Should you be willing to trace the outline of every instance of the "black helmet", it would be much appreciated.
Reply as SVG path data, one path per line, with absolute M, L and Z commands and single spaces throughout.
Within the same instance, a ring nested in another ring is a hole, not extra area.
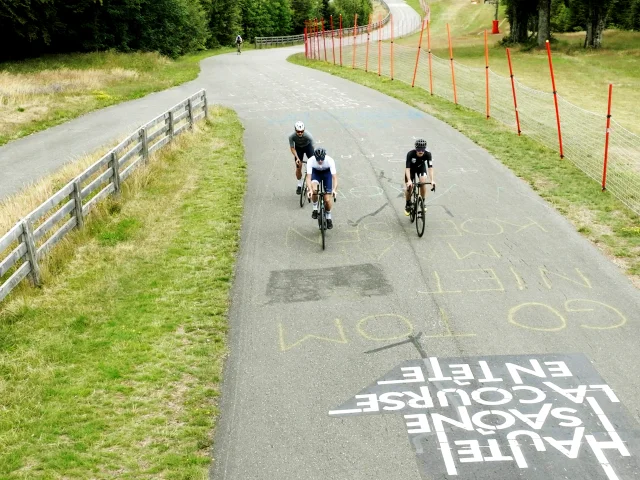
M 427 145 L 427 144 L 426 140 L 422 139 L 417 139 L 415 142 L 415 148 L 418 149 L 426 149 Z
M 326 155 L 326 151 L 324 148 L 320 147 L 314 151 L 315 158 L 319 160 L 324 160 Z

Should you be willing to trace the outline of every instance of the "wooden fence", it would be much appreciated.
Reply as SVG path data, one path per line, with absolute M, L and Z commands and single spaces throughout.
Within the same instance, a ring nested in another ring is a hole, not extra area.
M 141 165 L 148 163 L 150 155 L 170 142 L 175 137 L 208 114 L 206 92 L 201 90 L 151 121 L 132 134 L 24 218 L 0 238 L 0 303 L 25 277 L 30 277 L 34 285 L 41 285 L 39 262 L 71 229 L 83 227 L 85 219 L 95 205 L 110 195 L 119 193 L 123 182 Z

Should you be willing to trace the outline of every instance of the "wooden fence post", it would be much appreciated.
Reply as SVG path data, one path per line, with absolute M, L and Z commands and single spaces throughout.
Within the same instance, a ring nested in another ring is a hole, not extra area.
M 84 218 L 82 206 L 81 191 L 82 189 L 79 180 L 75 179 L 74 182 L 74 189 L 72 193 L 72 197 L 74 201 L 75 205 L 75 211 L 74 215 L 76 219 L 76 228 L 81 230 L 84 226 Z
M 117 155 L 114 150 L 111 154 L 110 168 L 113 170 L 113 176 L 114 192 L 117 196 L 119 194 L 121 189 L 119 171 L 119 163 Z
M 171 140 L 173 140 L 174 134 L 174 114 L 172 110 L 170 111 L 169 112 L 169 136 Z
M 34 286 L 41 286 L 42 283 L 41 278 L 41 274 L 37 260 L 37 252 L 33 235 L 33 230 L 31 221 L 27 218 L 22 221 L 23 232 L 22 237 L 22 241 L 26 244 L 27 250 L 26 255 L 30 265 L 30 271 L 29 275 Z
M 190 126 L 190 128 L 193 128 L 194 122 L 193 117 L 193 113 L 192 100 L 193 99 L 189 98 L 188 103 L 188 114 Z
M 207 91 L 203 92 L 204 104 L 204 110 L 205 118 L 208 119 L 208 104 L 207 99 L 206 92 Z
M 147 164 L 149 161 L 148 139 L 148 136 L 146 127 L 142 127 L 140 131 L 140 134 L 142 146 L 142 155 L 144 163 Z

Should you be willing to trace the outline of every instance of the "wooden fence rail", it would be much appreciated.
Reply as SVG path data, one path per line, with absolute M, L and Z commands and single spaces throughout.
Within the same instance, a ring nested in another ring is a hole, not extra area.
M 201 90 L 141 127 L 58 191 L 29 214 L 0 238 L 0 302 L 28 275 L 35 286 L 41 284 L 39 264 L 43 257 L 73 229 L 83 227 L 85 219 L 95 205 L 110 195 L 119 193 L 122 183 L 141 165 L 148 163 L 151 154 L 165 145 L 178 135 L 206 116 L 208 107 L 205 89 Z

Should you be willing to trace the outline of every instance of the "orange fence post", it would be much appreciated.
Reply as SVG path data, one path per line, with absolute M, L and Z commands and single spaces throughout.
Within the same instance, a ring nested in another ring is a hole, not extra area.
M 340 65 L 342 68 L 343 64 L 342 45 L 343 30 L 342 23 L 342 16 L 340 13 L 339 20 L 339 51 Z
M 430 21 L 428 18 L 427 23 L 427 27 L 428 49 L 428 54 L 429 74 L 430 94 L 433 95 L 433 90 L 432 57 L 431 47 L 430 34 Z
M 357 37 L 356 39 L 357 31 L 357 16 L 358 18 L 357 12 L 354 17 L 354 25 L 353 29 L 354 33 L 353 42 L 353 50 L 352 65 L 352 69 L 356 68 L 355 67 L 356 55 L 356 51 Z
M 308 45 L 307 28 L 305 25 L 304 30 L 304 35 L 305 53 L 305 58 L 309 59 L 308 58 Z
M 382 16 L 378 14 L 378 76 L 382 75 Z
M 326 41 L 326 37 L 324 27 L 324 19 L 321 19 L 321 27 L 322 31 L 323 43 L 324 52 L 325 62 L 327 62 L 327 58 Z
M 394 33 L 393 16 L 392 13 L 390 18 L 391 26 L 391 37 L 390 54 L 391 56 L 390 61 L 390 72 L 391 80 L 395 79 L 394 78 Z
M 415 65 L 414 69 L 414 73 L 411 86 L 414 87 L 417 73 L 417 71 L 419 60 L 421 48 L 422 39 L 424 30 L 424 22 L 422 22 L 420 35 L 419 40 Z
M 557 123 L 558 135 L 559 142 L 560 158 L 562 159 L 564 158 L 562 137 L 561 130 L 561 126 L 557 96 L 557 92 L 555 82 L 552 60 L 550 45 L 549 41 L 547 39 L 546 45 L 548 56 L 550 71 L 551 75 L 553 92 Z
M 489 62 L 488 49 L 487 30 L 484 31 L 485 48 L 486 80 L 486 119 L 490 118 L 490 98 L 489 75 Z
M 514 101 L 515 115 L 517 127 L 517 132 L 520 137 L 521 131 L 519 119 L 519 114 L 518 110 L 516 92 L 514 78 L 511 58 L 510 53 L 510 49 L 507 47 L 506 51 L 508 59 L 510 75 L 512 88 L 513 98 Z
M 458 105 L 457 104 L 457 95 L 455 78 L 455 74 L 453 54 L 451 39 L 450 32 L 450 27 L 448 23 L 447 25 L 447 29 L 449 48 L 450 58 L 451 64 L 452 80 L 453 88 L 454 104 Z
M 334 28 L 332 15 L 331 14 L 330 19 L 331 34 L 332 48 L 333 63 L 335 66 L 336 62 L 335 51 L 334 32 Z
M 319 49 L 319 45 L 318 26 L 317 19 L 314 19 L 314 34 L 316 46 L 316 54 L 318 60 L 320 56 Z
M 605 142 L 604 163 L 603 167 L 602 186 L 602 191 L 606 190 L 606 184 L 607 170 L 608 160 L 609 140 L 610 134 L 611 114 L 612 92 L 612 84 L 609 84 L 608 108 L 607 113 L 606 135 Z
M 365 68 L 365 72 L 368 72 L 369 54 L 370 42 L 371 26 L 371 22 L 372 16 L 370 13 L 369 17 L 369 21 L 367 27 L 367 40 L 366 51 Z

